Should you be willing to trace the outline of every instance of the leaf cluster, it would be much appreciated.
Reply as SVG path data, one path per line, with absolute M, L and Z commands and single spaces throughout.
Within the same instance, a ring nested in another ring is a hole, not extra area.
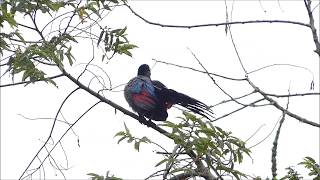
M 145 136 L 141 138 L 139 138 L 132 136 L 131 132 L 130 131 L 126 125 L 127 124 L 124 124 L 125 130 L 126 131 L 121 131 L 117 133 L 116 134 L 114 137 L 119 137 L 118 144 L 122 141 L 126 139 L 128 144 L 133 142 L 134 143 L 134 147 L 138 152 L 140 149 L 140 144 L 143 143 L 147 143 L 145 144 L 151 143 L 151 140 L 150 140 Z
M 179 148 L 174 150 L 171 154 L 165 153 L 163 159 L 155 165 L 156 167 L 165 164 L 168 172 L 167 174 L 173 176 L 180 172 L 195 174 L 198 170 L 195 160 L 199 160 L 205 163 L 206 166 L 220 176 L 227 176 L 238 179 L 242 177 L 247 177 L 245 174 L 235 169 L 234 164 L 242 162 L 244 154 L 250 156 L 250 150 L 246 147 L 244 142 L 238 138 L 231 135 L 231 132 L 227 132 L 217 126 L 214 126 L 210 121 L 206 121 L 201 118 L 199 118 L 192 114 L 184 112 L 182 117 L 178 117 L 181 121 L 177 124 L 166 120 L 161 126 L 171 129 L 169 136 Z M 128 143 L 134 143 L 134 149 L 139 150 L 140 143 L 154 143 L 146 137 L 141 138 L 137 138 L 133 136 L 127 126 L 125 124 L 125 131 L 121 131 L 116 134 L 115 137 L 119 137 L 118 143 L 126 139 Z M 187 157 L 188 152 L 192 151 L 196 153 L 196 157 Z
M 111 10 L 110 7 L 117 5 L 122 2 L 125 3 L 125 0 L 93 0 L 79 1 L 75 0 L 63 1 L 43 0 L 31 1 L 6 0 L 1 2 L 0 7 L 0 27 L 5 27 L 6 23 L 10 25 L 11 29 L 7 27 L 6 31 L 0 33 L 0 55 L 7 55 L 6 59 L 6 63 L 2 64 L 8 66 L 7 70 L 13 77 L 17 74 L 21 73 L 22 77 L 22 81 L 28 81 L 26 85 L 38 81 L 45 81 L 56 85 L 54 81 L 46 77 L 46 74 L 39 65 L 54 65 L 61 69 L 65 64 L 66 59 L 69 65 L 73 65 L 75 58 L 72 53 L 72 46 L 78 43 L 77 39 L 84 37 L 74 32 L 75 29 L 67 31 L 74 16 L 78 16 L 83 24 L 85 19 L 92 20 L 91 14 L 95 13 L 100 19 L 101 9 Z M 120 29 L 113 29 L 107 28 L 102 30 L 98 43 L 103 39 L 105 51 L 113 54 L 125 54 L 132 57 L 130 50 L 138 46 L 129 43 L 126 32 L 127 28 Z M 61 15 L 61 19 L 69 19 L 69 22 L 65 28 L 60 28 L 57 30 L 53 30 L 48 34 L 44 34 L 44 29 L 57 20 L 60 15 L 52 16 L 51 12 L 57 12 L 62 8 L 68 8 L 73 15 L 71 16 L 63 11 Z M 52 18 L 47 25 L 45 25 L 41 31 L 37 25 L 37 12 L 50 14 Z M 20 32 L 22 25 L 27 32 L 32 32 L 38 34 L 39 39 L 26 40 L 25 36 Z M 25 23 L 17 22 L 16 15 L 18 14 L 28 16 L 24 18 L 31 18 L 33 25 L 23 25 Z M 98 37 L 100 36 L 90 33 L 87 37 Z M 83 29 L 81 30 L 85 33 L 89 33 Z M 101 27 L 99 24 L 96 25 Z
M 110 52 L 112 53 L 111 57 L 113 57 L 115 53 L 120 54 L 124 54 L 129 56 L 132 57 L 132 53 L 129 51 L 131 50 L 138 47 L 135 45 L 130 43 L 127 38 L 127 32 L 126 34 L 127 27 L 116 29 L 111 30 L 111 29 L 106 27 L 106 28 L 101 29 L 101 30 L 97 44 L 98 46 L 102 40 L 104 48 L 104 49 L 106 53 Z
M 123 180 L 120 178 L 116 177 L 113 175 L 110 176 L 109 174 L 109 170 L 106 175 L 106 177 L 93 173 L 89 173 L 86 175 L 91 176 L 90 179 L 93 180 Z
M 215 126 L 209 121 L 204 120 L 195 116 L 195 115 L 185 112 L 183 112 L 184 117 L 178 117 L 182 121 L 177 124 L 167 121 L 162 125 L 171 129 L 171 136 L 175 143 L 181 145 L 184 149 L 185 152 L 192 151 L 196 153 L 198 159 L 202 160 L 206 165 L 212 169 L 216 170 L 219 175 L 222 176 L 226 175 L 234 177 L 239 180 L 241 176 L 246 177 L 246 175 L 239 171 L 234 168 L 234 162 L 241 163 L 243 160 L 243 154 L 250 156 L 250 150 L 245 147 L 245 142 L 244 142 L 238 138 L 231 135 L 233 133 L 224 131 L 221 127 Z

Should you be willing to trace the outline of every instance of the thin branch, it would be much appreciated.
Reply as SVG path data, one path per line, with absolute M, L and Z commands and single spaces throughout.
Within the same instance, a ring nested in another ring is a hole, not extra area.
M 63 74 L 67 77 L 73 82 L 81 89 L 82 89 L 86 91 L 97 98 L 101 101 L 105 103 L 127 115 L 137 120 L 148 127 L 150 127 L 169 138 L 172 139 L 172 138 L 168 132 L 161 128 L 157 126 L 154 122 L 150 121 L 147 121 L 144 117 L 140 116 L 137 115 L 129 111 L 124 108 L 100 95 L 100 94 L 92 90 L 84 85 L 75 78 L 69 74 L 63 69 L 61 68 Z M 207 169 L 204 165 L 201 160 L 197 158 L 197 156 L 194 151 L 190 150 L 187 153 L 193 160 L 197 166 L 197 168 L 200 172 L 204 173 L 204 177 L 209 180 L 217 179 L 207 170 Z
M 263 98 L 261 99 L 259 99 L 249 104 L 247 104 L 239 108 L 228 113 L 217 118 L 213 120 L 213 122 L 219 120 L 235 113 L 248 107 L 252 107 L 253 106 L 257 103 L 266 99 Z
M 29 168 L 35 159 L 46 145 L 49 141 L 51 139 L 52 135 L 56 122 L 58 115 L 62 108 L 64 104 L 70 96 L 78 90 L 81 88 L 76 88 L 76 89 L 69 93 L 65 99 L 64 99 L 57 112 L 52 125 L 51 128 L 50 132 L 48 136 L 48 137 L 44 143 L 33 158 L 28 165 L 19 178 L 19 180 L 22 179 L 23 176 Z
M 40 167 L 47 158 L 50 157 L 52 152 L 55 148 L 61 141 L 64 137 L 69 131 L 69 130 L 73 128 L 73 127 L 79 120 L 83 118 L 83 116 L 87 114 L 90 110 L 100 103 L 102 102 L 100 101 L 99 101 L 93 105 L 84 112 L 73 124 L 72 122 L 72 125 L 62 134 L 60 138 L 54 145 L 46 156 L 42 161 L 39 167 Z M 80 88 L 75 89 L 77 90 Z M 44 145 L 45 147 L 46 142 Z M 20 177 L 19 179 L 21 179 Z M 22 179 L 24 179 L 23 177 Z
M 36 21 L 35 17 L 36 19 L 36 12 L 34 12 L 34 16 L 33 18 L 31 14 L 28 14 L 30 17 L 33 23 L 35 28 L 34 29 L 40 36 L 43 41 L 45 41 L 45 38 L 42 33 L 38 28 Z
M 175 66 L 180 68 L 192 70 L 193 71 L 207 74 L 207 72 L 203 71 L 190 67 L 180 65 L 172 63 L 159 60 L 153 59 L 151 59 L 157 63 L 159 63 L 157 62 L 162 63 L 168 65 Z M 226 79 L 231 80 L 240 81 L 247 80 L 244 78 L 240 79 L 238 78 L 234 78 L 228 77 L 214 73 L 212 73 L 208 72 L 209 75 L 211 75 Z
M 28 29 L 35 30 L 36 30 L 36 28 L 30 27 L 26 25 L 18 23 L 17 22 L 18 25 L 24 27 Z
M 303 69 L 307 71 L 312 75 L 312 79 L 314 79 L 314 75 L 312 71 L 309 69 L 305 67 L 291 64 L 272 64 L 270 65 L 264 66 L 260 68 L 253 70 L 247 73 L 248 74 L 254 73 L 261 70 L 271 67 L 276 66 L 289 66 L 297 68 L 299 68 Z
M 140 117 L 134 113 L 133 113 L 129 111 L 117 104 L 104 97 L 98 93 L 89 88 L 80 82 L 72 76 L 69 74 L 63 69 L 62 68 L 62 73 L 73 82 L 80 88 L 86 91 L 90 94 L 94 96 L 103 102 L 118 110 L 127 115 L 137 120 L 141 123 L 146 125 L 154 129 L 160 133 L 165 135 L 170 138 L 169 133 L 167 132 L 163 129 L 159 127 L 154 123 L 152 121 L 148 121 L 146 120 L 142 117 Z
M 317 34 L 317 29 L 315 27 L 314 20 L 311 9 L 311 0 L 304 0 L 304 3 L 306 7 L 308 13 L 309 21 L 309 27 L 311 28 L 314 44 L 315 42 L 316 50 L 313 51 L 318 54 L 319 58 L 320 56 L 320 45 L 319 38 Z
M 239 53 L 233 37 L 231 29 L 231 25 L 227 25 L 229 30 L 231 41 L 237 56 L 241 66 L 246 75 L 248 74 L 247 70 L 245 68 Z
M 223 100 L 220 102 L 213 105 L 208 106 L 211 108 L 212 108 L 217 106 L 223 104 L 230 102 L 234 101 L 232 100 L 234 99 L 238 100 L 238 99 L 242 99 L 243 98 L 251 95 L 257 92 L 255 91 L 253 91 L 251 92 L 238 97 L 236 97 L 232 99 L 224 100 Z
M 189 172 L 180 173 L 182 174 L 175 175 L 171 178 L 168 180 L 181 180 L 188 179 L 192 177 L 196 177 L 198 176 L 205 177 L 205 175 L 203 174 L 199 174 L 199 172 L 193 171 L 187 171 Z
M 281 128 L 283 123 L 284 122 L 286 113 L 283 111 L 281 119 L 279 123 L 279 126 L 277 130 L 275 138 L 273 142 L 272 153 L 271 161 L 272 163 L 272 167 L 271 167 L 273 179 L 278 179 L 276 178 L 277 172 L 276 172 L 277 170 L 277 165 L 276 161 L 277 149 L 278 141 L 280 133 Z M 286 107 L 286 110 L 288 110 L 289 104 L 289 96 L 288 99 Z
M 61 77 L 65 76 L 62 74 L 58 74 L 60 75 L 51 76 L 53 77 L 48 77 L 44 79 L 40 80 L 32 81 L 28 80 L 30 81 L 25 81 L 16 83 L 8 84 L 0 85 L 0 88 L 5 87 L 18 85 L 30 83 L 32 82 L 45 81 L 49 79 L 52 79 L 50 80 Z
M 236 24 L 243 24 L 262 23 L 282 23 L 298 25 L 304 26 L 310 28 L 310 24 L 294 21 L 280 20 L 257 20 L 239 21 L 230 22 L 216 23 L 201 24 L 195 25 L 174 25 L 158 23 L 150 21 L 146 19 L 137 13 L 127 4 L 125 4 L 133 14 L 145 22 L 149 24 L 162 27 L 177 28 L 187 28 L 187 29 L 203 27 L 216 26 L 222 26 Z
M 280 105 L 279 104 L 278 102 L 269 97 L 266 93 L 261 90 L 250 81 L 249 78 L 247 80 L 252 87 L 258 92 L 275 107 L 281 111 L 285 112 L 286 114 L 295 119 L 299 120 L 299 121 L 316 127 L 320 128 L 320 124 L 307 120 L 307 119 L 293 113 L 287 110 Z
M 314 92 L 316 93 L 299 93 L 293 94 L 281 95 L 273 94 L 265 93 L 265 95 L 270 96 L 272 96 L 278 98 L 288 97 L 303 96 L 315 95 L 319 96 L 320 94 L 319 92 Z
M 190 52 L 200 65 L 205 71 L 206 73 L 213 82 L 221 91 L 235 102 L 243 106 L 247 106 L 246 105 L 240 102 L 235 99 L 219 85 L 216 82 L 213 78 L 212 75 L 211 77 L 208 71 L 205 67 L 201 62 L 191 50 L 189 49 Z

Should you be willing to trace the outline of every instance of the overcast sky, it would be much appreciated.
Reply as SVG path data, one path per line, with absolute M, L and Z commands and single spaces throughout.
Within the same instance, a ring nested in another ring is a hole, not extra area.
M 140 64 L 147 63 L 152 67 L 152 78 L 161 81 L 169 87 L 192 96 L 211 106 L 227 98 L 206 75 L 155 62 L 151 59 L 202 69 L 188 49 L 195 53 L 210 72 L 236 78 L 243 78 L 244 74 L 230 39 L 230 34 L 226 35 L 224 26 L 195 28 L 191 29 L 166 28 L 150 25 L 133 15 L 127 7 L 119 7 L 109 14 L 101 24 L 113 28 L 128 27 L 128 39 L 139 47 L 133 51 L 133 58 L 125 56 L 117 56 L 107 63 L 101 61 L 101 53 L 96 51 L 94 63 L 102 67 L 109 75 L 113 86 L 125 83 L 135 75 Z M 75 126 L 74 133 L 70 131 L 63 141 L 63 147 L 67 155 L 67 162 L 60 146 L 52 153 L 64 167 L 71 168 L 65 172 L 67 179 L 87 178 L 86 174 L 92 172 L 104 175 L 107 170 L 122 178 L 138 179 L 145 178 L 156 171 L 155 164 L 161 160 L 160 156 L 155 154 L 157 147 L 150 145 L 142 145 L 138 153 L 132 145 L 125 142 L 117 144 L 117 139 L 113 138 L 116 133 L 124 129 L 123 124 L 125 122 L 133 134 L 138 137 L 146 136 L 171 150 L 173 146 L 171 141 L 157 132 L 140 124 L 135 120 L 119 112 L 115 113 L 114 109 L 104 104 L 99 104 Z M 269 93 L 287 94 L 289 87 L 292 94 L 297 93 L 319 92 L 319 57 L 313 52 L 315 48 L 310 29 L 298 25 L 273 23 L 232 25 L 231 30 L 244 66 L 249 72 L 264 66 L 274 64 L 289 64 L 305 67 L 306 69 L 289 66 L 276 66 L 251 74 L 250 77 L 257 86 Z M 52 123 L 52 119 L 31 120 L 24 119 L 21 115 L 31 118 L 53 118 L 64 98 L 76 87 L 64 77 L 56 80 L 59 88 L 43 83 L 1 88 L 1 179 L 17 179 L 48 136 Z M 272 133 L 269 137 L 260 144 L 252 148 L 252 159 L 246 157 L 244 163 L 238 167 L 248 174 L 271 178 L 271 149 L 275 134 L 272 130 L 282 113 L 273 107 L 262 107 L 260 108 L 248 108 L 224 119 L 217 121 L 216 125 L 244 140 L 248 139 L 255 131 L 261 127 L 260 131 L 247 142 L 248 148 L 256 144 Z M 154 2 L 134 1 L 129 3 L 134 10 L 148 20 L 164 24 L 189 25 L 226 22 L 225 1 L 205 1 L 158 1 Z M 311 156 L 319 162 L 319 129 L 299 122 L 292 118 L 287 118 L 281 131 L 278 148 L 278 173 L 283 176 L 285 167 L 296 165 L 306 156 Z M 232 1 L 228 1 L 229 18 L 235 21 L 279 19 L 309 23 L 303 1 L 235 1 L 232 12 Z M 306 96 L 290 98 L 289 110 L 311 121 L 319 122 L 319 96 Z M 62 110 L 65 119 L 71 122 L 75 121 L 84 111 L 98 100 L 82 90 L 73 95 Z M 83 63 L 87 62 L 92 58 L 91 45 L 81 40 L 73 49 L 76 60 L 75 66 L 66 68 L 76 76 L 84 67 Z M 250 89 L 247 84 L 216 78 L 218 84 L 235 97 L 248 93 Z M 107 98 L 130 110 L 121 92 L 105 92 Z M 239 107 L 235 104 L 221 105 L 213 110 L 218 117 Z M 46 163 L 46 177 L 60 179 L 62 175 Z M 54 132 L 55 141 L 68 126 L 59 122 Z M 176 117 L 182 113 L 173 108 L 169 112 L 169 121 L 180 122 Z M 1 77 L 1 84 L 11 83 L 11 77 Z M 99 68 L 91 67 L 91 70 L 107 79 Z M 319 7 L 315 11 L 315 21 L 319 28 Z M 315 91 L 310 91 L 310 84 L 313 79 L 315 84 Z M 81 80 L 85 83 L 90 82 L 91 74 Z M 285 106 L 287 98 L 279 99 L 280 104 Z M 42 16 L 39 20 L 44 23 L 48 21 Z M 93 82 L 92 87 L 98 88 L 98 82 Z M 248 103 L 253 98 L 247 98 L 243 103 Z M 57 71 L 49 69 L 53 76 Z M 46 156 L 44 151 L 40 157 Z M 122 86 L 116 90 L 123 90 Z M 77 141 L 79 137 L 80 148 Z M 2 73 L 5 67 L 1 67 Z

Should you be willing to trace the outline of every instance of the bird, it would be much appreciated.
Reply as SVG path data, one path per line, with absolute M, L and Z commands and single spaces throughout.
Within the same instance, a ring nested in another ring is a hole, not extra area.
M 176 91 L 172 89 L 168 89 L 164 84 L 159 81 L 155 80 L 151 80 L 151 74 L 150 67 L 146 64 L 142 64 L 138 69 L 137 76 L 131 79 L 126 85 L 124 89 L 124 95 L 126 100 L 131 108 L 141 116 L 148 118 L 149 120 L 162 121 L 166 121 L 168 114 L 167 110 L 176 104 L 181 106 L 208 119 L 214 115 L 211 109 L 205 104 L 200 101 L 182 93 Z

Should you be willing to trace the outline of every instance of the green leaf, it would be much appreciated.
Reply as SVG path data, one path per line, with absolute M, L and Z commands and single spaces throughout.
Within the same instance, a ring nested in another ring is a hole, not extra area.
M 155 165 L 155 167 L 157 167 L 166 162 L 170 160 L 168 159 L 164 159 L 162 160 Z
M 134 148 L 138 151 L 139 151 L 140 143 L 139 141 L 135 141 L 134 146 Z
M 120 36 L 124 34 L 127 29 L 127 25 L 126 27 L 120 30 L 118 34 L 119 36 L 120 34 Z
M 150 140 L 146 137 L 144 137 L 146 136 L 142 137 L 140 141 L 146 143 L 150 143 L 152 141 Z
M 128 128 L 124 122 L 124 124 L 126 132 L 126 134 L 130 135 L 130 132 Z
M 19 32 L 20 31 L 16 30 L 15 34 L 25 45 L 26 43 L 26 42 Z
M 120 138 L 117 143 L 119 144 L 120 142 L 126 138 L 128 137 L 124 136 Z
M 134 139 L 134 138 L 129 136 L 127 142 L 127 143 L 131 143 Z
M 125 136 L 127 134 L 123 131 L 121 131 L 117 133 L 113 136 L 115 137 L 120 136 Z
M 70 65 L 72 66 L 73 64 L 73 60 L 75 60 L 74 56 L 71 54 L 71 51 L 72 47 L 70 46 L 65 54 L 68 59 Z
M 109 1 L 114 3 L 117 4 L 119 3 L 118 0 L 109 0 Z
M 103 36 L 105 32 L 103 29 L 100 33 L 99 38 L 97 43 L 97 47 L 101 41 Z M 107 33 L 106 32 L 106 34 L 107 34 Z
M 91 10 L 92 12 L 96 14 L 100 19 L 101 17 L 101 16 L 99 12 L 98 11 L 94 6 L 97 6 L 97 3 L 96 2 L 92 2 L 87 5 L 87 9 Z
M 66 33 L 61 36 L 65 38 L 63 39 L 67 39 L 77 43 L 79 42 L 73 37 L 69 34 Z

